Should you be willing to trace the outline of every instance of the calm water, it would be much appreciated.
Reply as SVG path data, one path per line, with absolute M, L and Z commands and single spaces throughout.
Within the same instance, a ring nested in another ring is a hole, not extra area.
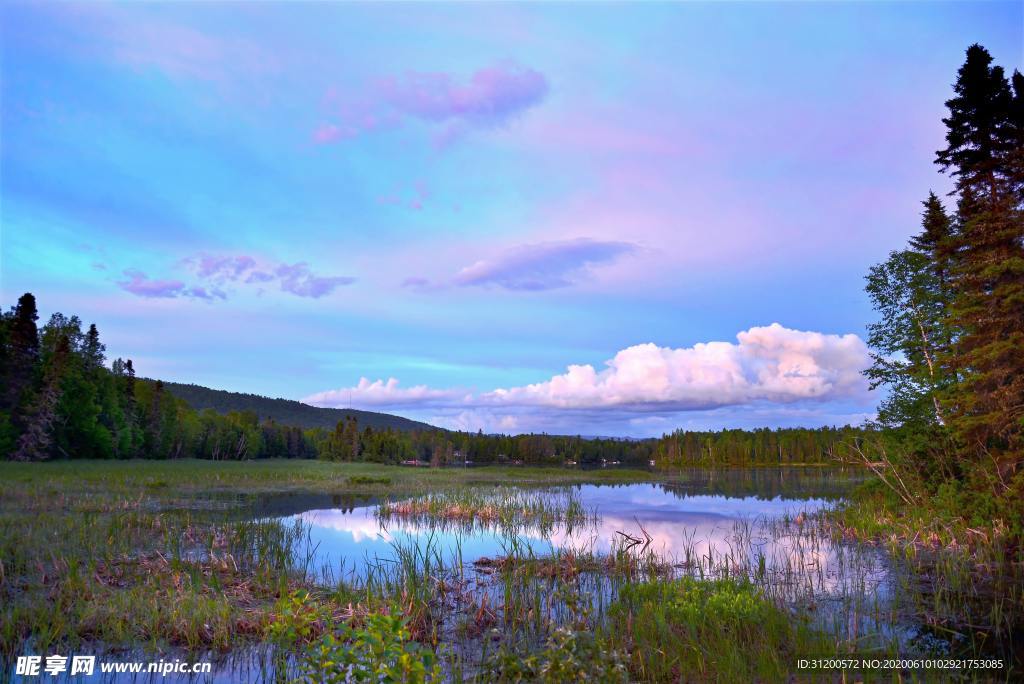
M 671 557 L 680 555 L 689 547 L 706 554 L 710 547 L 724 548 L 733 533 L 734 525 L 739 521 L 754 522 L 767 518 L 796 517 L 801 511 L 810 513 L 828 504 L 824 499 L 795 500 L 782 498 L 730 497 L 719 495 L 686 495 L 657 484 L 617 485 L 582 485 L 573 488 L 586 509 L 597 513 L 596 523 L 575 526 L 555 525 L 550 530 L 528 525 L 510 535 L 495 527 L 479 527 L 467 530 L 446 525 L 377 519 L 377 505 L 365 505 L 347 509 L 330 508 L 309 510 L 290 517 L 286 522 L 302 521 L 307 527 L 320 562 L 356 570 L 367 562 L 393 556 L 395 545 L 424 544 L 428 541 L 469 563 L 484 557 L 493 557 L 506 553 L 510 536 L 527 545 L 538 555 L 556 548 L 581 550 L 587 548 L 607 552 L 620 531 L 641 538 L 644 530 L 653 538 L 652 549 Z
M 843 472 L 800 469 L 754 469 L 722 471 L 696 471 L 672 474 L 672 481 L 660 484 L 584 485 L 538 490 L 538 494 L 572 496 L 593 516 L 585 524 L 541 526 L 526 524 L 513 530 L 483 525 L 453 525 L 444 521 L 383 519 L 378 514 L 378 503 L 373 501 L 336 506 L 326 505 L 324 499 L 309 502 L 283 519 L 290 525 L 300 521 L 308 531 L 308 546 L 301 551 L 314 559 L 312 565 L 332 579 L 361 578 L 368 568 L 394 560 L 397 548 L 431 548 L 447 563 L 470 566 L 477 560 L 508 555 L 513 547 L 541 557 L 559 550 L 608 552 L 627 535 L 636 538 L 650 537 L 649 549 L 684 571 L 692 567 L 763 564 L 765 572 L 815 573 L 819 588 L 835 587 L 846 577 L 838 566 L 842 560 L 833 546 L 807 539 L 793 521 L 833 504 L 842 494 L 860 481 L 858 476 Z
M 738 572 L 752 577 L 772 595 L 794 605 L 814 602 L 813 614 L 820 625 L 846 637 L 873 633 L 904 642 L 915 635 L 914 627 L 875 619 L 892 595 L 889 564 L 880 549 L 837 545 L 810 525 L 795 522 L 835 503 L 864 479 L 861 473 L 805 468 L 696 470 L 672 473 L 661 483 L 532 488 L 526 493 L 579 502 L 588 513 L 580 524 L 519 525 L 512 529 L 477 524 L 459 525 L 422 519 L 416 521 L 386 520 L 378 515 L 380 501 L 370 498 L 290 494 L 261 500 L 256 515 L 302 527 L 308 537 L 298 552 L 328 582 L 366 577 L 370 568 L 393 564 L 400 548 L 427 548 L 438 553 L 447 568 L 464 568 L 476 591 L 490 594 L 498 606 L 503 586 L 500 580 L 473 566 L 474 561 L 507 555 L 513 546 L 541 557 L 566 548 L 607 553 L 623 533 L 636 537 L 650 536 L 649 550 L 671 563 L 676 574 L 709 575 Z M 214 673 L 194 680 L 174 675 L 167 678 L 139 677 L 130 681 L 275 681 L 273 665 L 266 647 L 252 647 L 222 656 L 209 654 L 196 660 L 214 660 Z M 586 578 L 586 594 L 599 601 L 614 594 L 614 579 Z M 452 624 L 441 624 L 442 633 L 451 636 L 458 610 L 452 610 Z M 508 488 L 478 487 L 475 492 L 507 492 Z M 129 681 L 122 675 L 104 681 Z

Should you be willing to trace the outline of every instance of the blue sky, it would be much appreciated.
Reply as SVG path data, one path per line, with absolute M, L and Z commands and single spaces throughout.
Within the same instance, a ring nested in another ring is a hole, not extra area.
M 864 273 L 917 229 L 920 199 L 950 187 L 931 162 L 942 141 L 943 103 L 967 45 L 980 41 L 1007 69 L 1021 66 L 1024 13 L 1020 2 L 616 4 L 181 3 L 3 4 L 0 287 L 8 305 L 23 291 L 35 292 L 44 315 L 59 310 L 98 324 L 111 356 L 130 356 L 144 375 L 240 391 L 388 411 L 467 429 L 647 435 L 678 427 L 813 425 L 862 421 L 876 404 L 857 373 L 865 364 L 864 328 L 873 316 L 862 289 Z

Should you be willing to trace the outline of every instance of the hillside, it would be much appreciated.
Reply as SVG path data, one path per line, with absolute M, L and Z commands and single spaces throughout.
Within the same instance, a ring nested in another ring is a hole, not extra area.
M 359 410 L 314 407 L 297 401 L 214 389 L 196 385 L 165 382 L 163 386 L 175 396 L 185 401 L 196 410 L 212 409 L 222 414 L 232 411 L 254 411 L 261 419 L 270 418 L 280 424 L 312 428 L 317 427 L 331 429 L 340 421 L 354 415 L 360 428 L 370 426 L 375 430 L 388 428 L 406 431 L 438 429 L 431 425 L 389 414 Z

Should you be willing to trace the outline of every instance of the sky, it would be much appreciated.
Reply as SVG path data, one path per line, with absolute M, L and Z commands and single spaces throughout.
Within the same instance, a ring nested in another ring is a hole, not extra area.
M 865 327 L 873 318 L 863 275 L 918 230 L 921 199 L 951 187 L 932 162 L 943 142 L 944 104 L 967 46 L 980 41 L 1010 71 L 1024 63 L 1024 2 L 608 3 L 24 3 L 0 4 L 0 293 L 6 307 L 31 290 L 44 319 L 57 310 L 97 324 L 110 358 L 131 357 L 140 375 L 333 406 L 385 411 L 456 429 L 642 437 L 682 429 L 858 424 L 872 417 L 879 398 L 860 373 L 869 364 Z

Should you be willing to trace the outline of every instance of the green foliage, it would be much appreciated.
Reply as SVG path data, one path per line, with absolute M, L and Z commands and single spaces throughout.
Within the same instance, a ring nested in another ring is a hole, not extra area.
M 307 591 L 297 591 L 281 599 L 278 614 L 270 630 L 271 637 L 280 645 L 301 647 L 298 665 L 300 675 L 297 681 L 328 684 L 338 682 L 399 682 L 413 684 L 441 679 L 441 669 L 436 655 L 432 650 L 413 641 L 406 622 L 403 618 L 389 614 L 372 613 L 361 619 L 358 626 L 349 621 L 336 624 L 326 608 L 313 600 Z
M 542 649 L 535 653 L 525 654 L 506 648 L 501 649 L 488 661 L 489 681 L 512 682 L 538 682 L 546 684 L 557 684 L 561 682 L 593 682 L 601 684 L 610 684 L 630 681 L 622 655 L 607 645 L 590 630 L 579 630 L 568 627 L 559 627 L 552 632 Z
M 325 607 L 313 600 L 307 590 L 297 590 L 281 597 L 275 608 L 276 616 L 269 629 L 268 636 L 277 643 L 286 646 L 311 643 L 323 632 L 331 617 Z
M 722 579 L 703 581 L 683 577 L 677 580 L 662 580 L 624 586 L 609 612 L 609 637 L 622 643 L 631 654 L 630 664 L 633 675 L 644 681 L 676 681 L 682 676 L 699 679 L 713 676 L 725 681 L 783 680 L 797 655 L 815 652 L 820 637 L 803 624 L 778 608 L 762 595 L 761 591 L 745 580 Z
M 390 485 L 392 481 L 389 477 L 357 476 L 352 476 L 347 479 L 348 484 L 353 485 Z

